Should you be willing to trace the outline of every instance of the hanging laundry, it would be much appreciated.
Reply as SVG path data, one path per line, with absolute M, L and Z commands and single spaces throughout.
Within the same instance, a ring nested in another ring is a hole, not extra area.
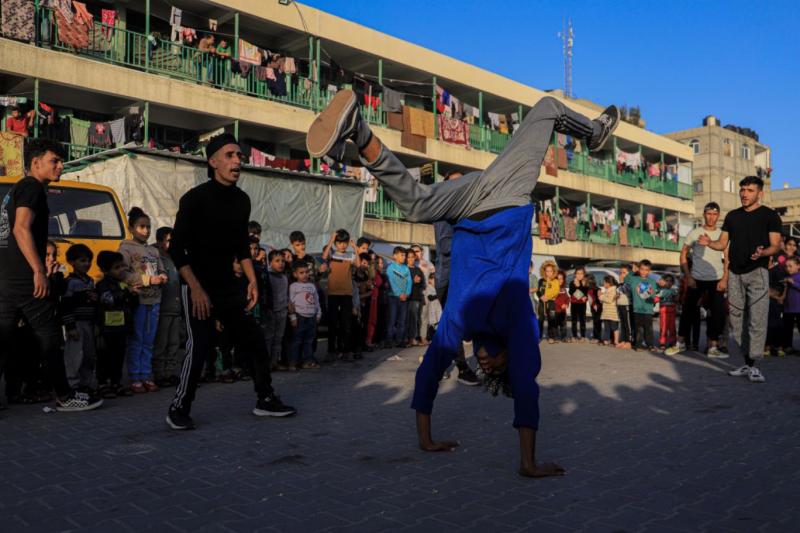
M 241 63 L 237 60 L 233 60 L 232 64 L 237 66 L 239 72 L 243 77 L 247 77 L 250 71 L 253 67 L 253 65 L 246 63 Z M 261 68 L 260 66 L 255 68 Z
M 212 18 L 208 19 L 208 26 L 210 31 L 217 31 L 218 26 L 218 22 L 217 19 L 210 19 Z
M 58 38 L 61 43 L 76 48 L 87 48 L 89 44 L 89 34 L 92 22 L 92 17 L 86 10 L 85 5 L 78 2 L 73 2 L 77 10 L 78 5 L 82 6 L 82 11 L 79 9 L 77 13 L 73 13 L 67 2 L 59 2 L 55 11 L 57 20 L 58 30 Z
M 556 160 L 555 151 L 554 146 L 550 145 L 545 155 L 544 162 L 545 169 L 547 174 L 553 176 L 558 176 L 558 168 Z
M 402 94 L 399 92 L 384 86 L 382 87 L 383 103 L 383 109 L 388 112 L 395 113 L 402 112 L 402 101 L 401 103 Z
M 111 130 L 108 122 L 91 122 L 88 132 L 88 139 L 89 145 L 105 148 L 110 148 L 112 145 L 112 139 Z
M 364 94 L 364 105 L 373 109 L 373 111 L 377 111 L 377 110 L 381 103 L 381 98 L 378 96 L 373 96 L 369 94 Z
M 628 153 L 616 148 L 615 151 L 615 157 L 617 164 L 618 171 L 627 170 L 636 172 L 639 171 L 642 165 L 642 158 L 640 153 Z
M 648 164 L 647 169 L 647 173 L 648 177 L 659 177 L 661 174 L 660 164 L 658 163 L 651 163 L 653 164 Z
M 563 218 L 565 239 L 571 241 L 577 241 L 577 221 L 575 217 L 565 216 Z
M 400 131 L 403 131 L 403 116 L 402 112 L 398 113 L 390 112 L 387 115 L 387 124 L 388 128 Z M 383 103 L 386 105 L 386 102 Z
M 34 38 L 34 31 L 35 9 L 34 2 L 27 0 L 4 0 L 0 5 L 0 28 L 2 28 L 2 35 L 9 38 L 27 41 L 32 41 Z
M 331 94 L 335 94 L 338 92 L 338 88 L 336 85 L 330 84 L 327 87 L 327 91 Z
M 238 49 L 239 53 L 239 61 L 245 63 L 249 63 L 253 65 L 261 65 L 262 59 L 261 53 L 258 47 L 242 39 L 239 39 L 239 45 Z
M 70 117 L 70 140 L 71 144 L 82 146 L 88 146 L 89 142 L 89 129 L 91 125 L 89 121 L 81 120 L 74 117 Z
M 102 9 L 101 11 L 102 31 L 103 35 L 108 39 L 110 39 L 115 26 L 116 18 L 116 10 Z
M 463 109 L 464 117 L 468 124 L 474 124 L 476 118 L 479 114 L 479 110 L 469 104 L 463 103 Z
M 27 97 L 5 96 L 0 96 L 0 106 L 5 107 L 16 105 L 19 105 L 27 103 Z
M 405 106 L 403 108 L 403 113 L 408 113 L 410 118 L 410 127 L 405 129 L 411 134 L 424 136 L 430 138 L 435 138 L 434 131 L 434 114 L 422 109 Z
M 499 125 L 498 129 L 500 134 L 509 134 L 509 130 L 508 119 L 505 114 L 500 114 L 498 117 Z
M 401 136 L 401 146 L 420 152 L 426 153 L 426 137 L 423 135 L 414 134 L 412 131 L 412 111 L 422 111 L 417 109 L 404 106 L 402 115 L 403 119 L 403 130 Z M 418 132 L 420 129 L 424 132 L 424 127 L 418 126 Z
M 109 122 L 109 127 L 114 145 L 118 147 L 126 144 L 125 125 L 125 118 L 121 118 Z
M 195 29 L 184 26 L 180 27 L 180 41 L 192 45 L 196 39 L 197 41 L 197 34 Z
M 452 95 L 450 98 L 451 106 L 453 113 L 453 117 L 460 120 L 463 119 L 463 106 L 461 101 Z
M 0 132 L 0 175 L 20 177 L 24 176 L 23 157 L 24 136 L 15 133 L 5 132 Z
M 469 145 L 469 129 L 467 124 L 461 120 L 453 118 L 449 118 L 443 115 L 438 116 L 439 131 L 440 139 L 446 142 L 461 145 Z
M 488 116 L 489 120 L 491 129 L 496 130 L 498 130 L 500 126 L 500 115 L 497 113 L 488 112 Z
M 176 7 L 172 7 L 170 13 L 169 24 L 174 27 L 182 27 L 182 10 Z
M 297 72 L 297 68 L 295 58 L 291 57 L 285 57 L 284 60 L 283 69 L 286 74 L 294 74 Z
M 512 134 L 516 132 L 520 124 L 519 121 L 519 114 L 517 113 L 513 113 L 510 115 L 511 121 L 511 132 Z

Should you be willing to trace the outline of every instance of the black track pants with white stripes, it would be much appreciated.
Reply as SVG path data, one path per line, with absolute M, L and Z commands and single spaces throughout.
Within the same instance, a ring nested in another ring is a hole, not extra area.
M 212 317 L 202 321 L 192 315 L 192 307 L 191 292 L 187 285 L 182 285 L 182 296 L 187 333 L 186 357 L 181 370 L 180 380 L 172 406 L 189 414 L 204 364 L 214 350 L 215 328 L 215 320 L 219 320 L 227 332 L 235 341 L 235 349 L 241 350 L 242 359 L 252 361 L 254 388 L 259 399 L 267 398 L 273 394 L 268 356 L 262 331 L 254 317 L 245 313 L 246 300 L 235 286 L 227 291 L 209 292 L 212 305 Z

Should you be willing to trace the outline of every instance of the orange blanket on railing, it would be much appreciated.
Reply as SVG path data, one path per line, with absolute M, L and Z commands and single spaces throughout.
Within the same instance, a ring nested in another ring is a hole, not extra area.
M 404 108 L 404 113 L 408 110 L 410 121 L 410 129 L 406 129 L 410 134 L 419 135 L 429 138 L 435 138 L 435 132 L 434 117 L 433 113 L 422 109 L 405 106 Z
M 58 38 L 61 43 L 77 48 L 87 48 L 89 45 L 89 32 L 92 25 L 92 16 L 86 9 L 85 3 L 72 1 L 78 13 L 73 13 L 68 2 L 64 0 L 55 1 L 55 11 L 57 22 L 58 34 Z

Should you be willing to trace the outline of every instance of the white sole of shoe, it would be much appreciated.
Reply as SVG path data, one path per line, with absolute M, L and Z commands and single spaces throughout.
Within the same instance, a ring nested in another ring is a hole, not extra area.
M 310 155 L 318 158 L 327 154 L 338 139 L 344 126 L 343 118 L 353 110 L 357 103 L 355 92 L 348 90 L 343 90 L 338 92 L 328 105 L 313 122 L 307 135 L 306 141 L 307 149 Z
M 103 405 L 103 400 L 99 400 L 99 401 L 93 404 L 89 404 L 84 407 L 62 407 L 57 404 L 55 409 L 59 412 L 84 412 L 93 410 L 98 408 Z
M 296 411 L 282 412 L 272 412 L 255 408 L 254 408 L 252 412 L 255 416 L 264 417 L 287 417 L 296 414 Z
M 187 430 L 194 429 L 194 427 L 192 426 L 180 426 L 176 424 L 171 420 L 169 416 L 168 415 L 165 419 L 169 427 L 174 430 Z

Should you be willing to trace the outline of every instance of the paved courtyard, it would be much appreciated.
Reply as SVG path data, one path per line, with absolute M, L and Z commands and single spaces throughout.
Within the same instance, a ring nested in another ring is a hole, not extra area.
M 448 380 L 443 384 L 434 415 L 434 438 L 457 438 L 462 445 L 453 453 L 425 454 L 416 447 L 413 412 L 408 407 L 419 348 L 397 352 L 402 360 L 387 360 L 395 351 L 375 352 L 359 363 L 333 365 L 318 371 L 276 375 L 278 392 L 301 412 L 293 419 L 259 419 L 249 414 L 254 401 L 250 383 L 202 385 L 193 413 L 199 429 L 190 433 L 169 431 L 163 421 L 171 391 L 112 401 L 90 414 L 43 413 L 42 406 L 16 406 L 0 414 L 0 531 L 320 531 L 538 531 L 797 531 L 800 515 L 800 357 L 767 360 L 762 366 L 768 382 L 760 386 L 724 373 L 733 364 L 710 362 L 696 355 L 670 357 L 580 345 L 543 345 L 540 459 L 559 461 L 568 471 L 564 478 L 531 480 L 517 476 L 517 437 L 511 426 L 512 402 Z

